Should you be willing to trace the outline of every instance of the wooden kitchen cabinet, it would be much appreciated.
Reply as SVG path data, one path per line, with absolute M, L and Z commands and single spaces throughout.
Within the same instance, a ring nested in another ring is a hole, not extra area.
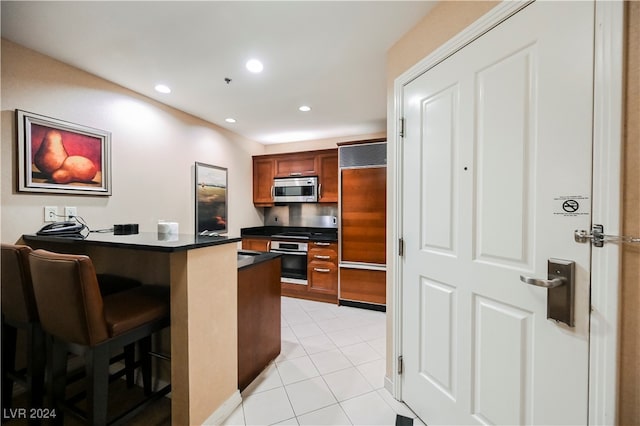
M 308 271 L 309 291 L 313 293 L 321 293 L 333 296 L 337 299 L 337 293 L 338 269 L 336 265 L 328 262 L 314 262 L 309 266 Z
M 341 240 L 339 279 L 339 303 L 379 310 L 384 309 L 386 304 L 386 166 L 387 152 L 386 141 L 382 139 L 339 144 L 340 182 L 340 204 L 341 226 L 339 233 Z
M 319 202 L 329 202 L 338 203 L 338 156 L 337 151 L 329 153 L 317 155 L 317 159 L 319 174 Z
M 268 252 L 270 249 L 270 245 L 271 241 L 267 238 L 248 238 L 244 237 L 242 240 L 242 249 L 247 250 L 259 251 Z
M 262 205 L 264 206 L 273 205 L 273 181 L 275 174 L 275 162 L 273 158 L 269 157 L 253 157 L 253 203 L 258 206 Z
M 322 150 L 257 156 L 253 156 L 253 201 L 255 206 L 260 207 L 274 206 L 273 195 L 273 182 L 274 178 L 302 176 L 317 176 L 319 185 L 319 203 L 338 203 L 338 153 L 337 149 Z
M 308 291 L 312 293 L 318 293 L 337 298 L 338 288 L 338 268 L 337 243 L 333 242 L 314 242 L 310 244 L 308 254 L 308 263 L 307 276 L 308 282 Z
M 384 305 L 386 304 L 386 272 L 382 270 L 373 270 L 344 268 L 340 267 L 340 299 L 344 300 Z
M 378 264 L 384 265 L 386 261 L 386 167 L 373 167 L 369 168 L 342 169 L 342 197 L 341 204 L 342 226 L 341 230 L 342 240 L 342 261 Z
M 308 245 L 307 260 L 307 285 L 301 285 L 282 282 L 282 295 L 285 296 L 332 303 L 338 304 L 338 255 L 337 242 L 309 241 Z
M 238 362 L 238 389 L 243 390 L 259 375 L 268 364 L 280 354 L 281 348 L 281 295 L 280 288 L 281 258 L 277 258 L 242 268 L 238 270 L 237 312 L 238 332 L 237 344 Z
M 317 176 L 318 174 L 316 167 L 316 155 L 311 151 L 310 153 L 298 153 L 294 155 L 289 154 L 277 156 L 275 158 L 275 177 L 285 177 L 308 176 Z

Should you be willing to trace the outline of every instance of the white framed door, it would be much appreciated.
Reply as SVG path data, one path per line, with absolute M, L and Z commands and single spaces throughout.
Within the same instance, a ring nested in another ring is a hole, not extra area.
M 403 357 L 402 398 L 428 424 L 586 424 L 588 415 L 590 245 L 574 243 L 573 230 L 591 228 L 594 2 L 537 2 L 530 5 L 403 87 L 403 114 L 405 121 L 402 167 L 402 221 L 405 250 L 402 266 L 402 353 Z M 548 258 L 567 259 L 576 262 L 575 328 L 547 320 L 547 290 L 522 283 L 519 275 L 546 278 Z M 562 208 L 566 200 L 573 200 L 571 211 Z

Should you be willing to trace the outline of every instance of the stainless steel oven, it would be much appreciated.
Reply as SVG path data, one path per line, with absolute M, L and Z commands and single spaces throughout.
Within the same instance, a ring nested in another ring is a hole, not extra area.
M 306 242 L 290 241 L 272 241 L 270 252 L 281 254 L 281 260 L 282 264 L 281 273 L 281 282 L 303 285 L 307 285 L 307 259 L 308 245 Z

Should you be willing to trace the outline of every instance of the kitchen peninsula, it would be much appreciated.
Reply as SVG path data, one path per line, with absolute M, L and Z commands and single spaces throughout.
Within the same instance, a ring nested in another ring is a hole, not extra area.
M 169 285 L 171 289 L 171 347 L 172 425 L 202 424 L 206 421 L 220 423 L 240 401 L 237 383 L 237 243 L 241 238 L 209 237 L 147 233 L 127 235 L 115 235 L 111 233 L 91 233 L 85 238 L 77 238 L 23 235 L 23 242 L 35 249 L 40 248 L 63 253 L 85 254 L 91 257 L 97 273 L 110 273 L 135 279 L 147 284 Z

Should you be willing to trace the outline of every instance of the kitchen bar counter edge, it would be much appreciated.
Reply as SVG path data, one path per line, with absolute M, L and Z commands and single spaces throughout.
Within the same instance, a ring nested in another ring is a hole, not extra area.
M 91 233 L 85 238 L 57 236 L 41 236 L 33 234 L 26 234 L 21 237 L 26 242 L 33 241 L 59 243 L 70 243 L 82 245 L 91 245 L 115 247 L 150 251 L 169 252 L 175 252 L 225 244 L 241 242 L 241 237 L 231 237 L 219 236 L 215 237 L 201 236 L 190 234 L 179 234 L 168 236 L 152 232 L 143 232 L 138 234 L 122 235 L 115 235 L 112 233 Z

